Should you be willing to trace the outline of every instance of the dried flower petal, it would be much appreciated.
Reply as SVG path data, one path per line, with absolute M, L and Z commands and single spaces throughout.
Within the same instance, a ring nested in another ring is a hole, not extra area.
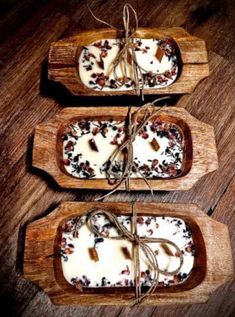
M 192 251 L 192 247 L 191 246 L 187 246 L 185 249 L 185 251 L 191 253 Z
M 75 288 L 82 292 L 83 292 L 83 288 L 81 282 L 79 282 L 81 281 L 77 282 L 74 284 Z
M 70 161 L 67 159 L 63 159 L 64 166 L 65 165 L 67 166 L 70 165 Z

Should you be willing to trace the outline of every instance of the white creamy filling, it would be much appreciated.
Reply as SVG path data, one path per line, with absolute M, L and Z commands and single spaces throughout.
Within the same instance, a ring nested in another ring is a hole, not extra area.
M 107 124 L 105 135 L 100 132 L 94 135 L 92 131 L 101 125 L 98 121 L 89 121 L 89 130 L 81 129 L 78 122 L 72 125 L 73 134 L 69 133 L 65 135 L 65 139 L 63 143 L 63 152 L 64 166 L 67 172 L 75 177 L 84 178 L 106 178 L 105 165 L 115 150 L 123 141 L 125 137 L 125 133 L 123 130 L 123 122 L 110 121 L 102 121 L 101 124 Z M 183 162 L 183 155 L 184 141 L 180 131 L 176 125 L 162 122 L 162 125 L 157 125 L 157 131 L 152 131 L 152 124 L 150 121 L 146 126 L 145 131 L 137 136 L 133 144 L 134 156 L 134 162 L 140 167 L 140 172 L 132 173 L 131 178 L 140 177 L 140 173 L 144 173 L 145 177 L 150 178 L 158 177 L 159 178 L 174 177 L 180 174 Z M 89 161 L 89 167 L 93 169 L 93 176 L 89 177 L 80 169 L 80 164 L 84 164 Z M 116 159 L 117 163 L 122 166 L 123 156 L 121 153 Z M 94 150 L 89 143 L 90 140 L 94 140 L 97 147 L 98 151 Z M 158 144 L 159 148 L 157 151 L 151 144 L 154 138 Z M 115 137 L 118 144 L 112 144 Z M 69 143 L 73 144 L 71 148 L 67 146 Z M 144 170 L 145 166 L 149 171 Z M 154 167 L 152 162 L 155 162 Z M 117 133 L 119 137 L 117 139 Z
M 73 225 L 62 232 L 61 263 L 64 277 L 67 282 L 73 285 L 80 283 L 84 286 L 91 287 L 114 286 L 130 286 L 134 285 L 134 269 L 132 260 L 125 257 L 122 248 L 127 248 L 130 254 L 133 254 L 133 247 L 130 242 L 123 240 L 112 240 L 104 238 L 102 242 L 95 243 L 95 237 L 93 233 L 92 234 L 85 223 L 77 231 L 79 237 L 75 237 Z M 143 223 L 137 223 L 137 231 L 140 237 L 151 237 L 168 239 L 177 244 L 183 255 L 183 265 L 179 273 L 175 276 L 167 276 L 160 273 L 159 281 L 165 285 L 178 284 L 187 278 L 193 268 L 195 251 L 190 230 L 182 219 L 167 217 L 151 217 L 145 216 L 141 218 Z M 157 258 L 160 269 L 169 271 L 176 270 L 180 262 L 179 257 L 175 255 L 176 251 L 173 246 L 167 245 L 168 251 L 166 251 L 165 245 L 157 243 L 149 243 L 150 247 L 157 252 Z M 141 250 L 140 256 L 141 280 L 142 285 L 147 286 L 151 286 L 152 271 L 146 258 Z M 96 224 L 99 228 L 99 231 L 109 232 L 110 236 L 115 236 L 117 233 L 114 228 L 105 229 L 105 225 L 110 223 L 102 214 L 97 220 Z M 119 216 L 119 221 L 122 220 L 127 229 L 130 230 L 130 217 L 124 216 Z M 97 252 L 99 260 L 94 262 L 89 253 L 89 248 L 95 248 Z M 170 250 L 173 254 L 168 254 Z M 71 220 L 68 224 L 72 224 Z
M 120 39 L 108 39 L 106 40 L 97 41 L 85 46 L 79 57 L 79 76 L 84 85 L 92 89 L 105 91 L 120 90 L 124 91 L 133 89 L 136 85 L 131 81 L 134 80 L 133 67 L 130 63 L 125 63 L 122 61 L 116 68 L 116 75 L 115 77 L 113 63 L 120 50 Z M 178 64 L 177 57 L 172 44 L 162 41 L 154 39 L 140 39 L 134 38 L 132 44 L 136 46 L 135 51 L 137 63 L 142 68 L 142 73 L 148 75 L 148 79 L 145 77 L 144 89 L 154 88 L 161 88 L 171 85 L 176 80 L 178 73 Z M 159 46 L 162 48 L 163 56 L 159 59 L 155 56 Z M 120 83 L 126 75 L 125 83 L 121 85 Z M 118 79 L 119 82 L 112 82 Z M 138 79 L 142 79 L 140 75 Z

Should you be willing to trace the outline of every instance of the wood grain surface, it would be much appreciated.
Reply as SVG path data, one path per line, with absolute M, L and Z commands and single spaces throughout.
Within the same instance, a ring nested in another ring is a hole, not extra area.
M 51 42 L 76 34 L 80 30 L 103 27 L 91 17 L 86 8 L 85 0 L 44 0 L 40 1 L 26 0 L 0 0 L 0 74 L 1 88 L 0 109 L 1 149 L 0 161 L 1 165 L 0 188 L 1 205 L 0 224 L 0 276 L 1 310 L 6 309 L 4 316 L 43 317 L 81 317 L 120 317 L 129 316 L 162 317 L 235 316 L 235 283 L 231 282 L 219 288 L 210 298 L 206 304 L 180 305 L 161 307 L 154 306 L 136 307 L 130 311 L 123 307 L 83 307 L 63 306 L 59 307 L 52 305 L 47 295 L 37 286 L 22 277 L 23 248 L 25 237 L 25 224 L 49 214 L 61 201 L 69 200 L 90 201 L 104 193 L 100 191 L 94 192 L 83 190 L 63 190 L 47 175 L 32 168 L 32 145 L 35 125 L 50 119 L 64 107 L 71 106 L 87 106 L 93 104 L 99 106 L 138 105 L 142 102 L 133 96 L 112 98 L 72 97 L 60 85 L 47 80 L 47 56 Z M 190 191 L 180 192 L 162 192 L 155 195 L 155 201 L 162 202 L 197 203 L 204 212 L 228 225 L 232 243 L 233 255 L 235 259 L 235 149 L 235 63 L 235 38 L 234 34 L 235 4 L 233 0 L 178 0 L 140 1 L 129 0 L 138 13 L 140 27 L 166 27 L 181 26 L 193 35 L 205 40 L 209 51 L 210 76 L 200 83 L 192 95 L 174 98 L 171 105 L 184 107 L 199 120 L 214 126 L 219 159 L 219 169 L 215 172 L 205 176 Z M 121 12 L 124 1 L 110 0 L 90 1 L 92 8 L 98 16 L 118 26 L 123 22 Z M 138 201 L 149 202 L 151 198 L 150 194 L 141 192 L 130 194 L 124 192 L 114 194 L 108 201 Z M 153 100 L 150 95 L 145 101 Z

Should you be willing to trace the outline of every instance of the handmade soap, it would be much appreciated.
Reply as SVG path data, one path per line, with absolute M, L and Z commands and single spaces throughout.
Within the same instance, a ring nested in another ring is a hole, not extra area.
M 71 218 L 62 227 L 62 233 L 60 246 L 61 262 L 63 274 L 66 281 L 70 284 L 78 288 L 85 287 L 109 287 L 130 286 L 134 286 L 133 245 L 129 242 L 125 240 L 115 240 L 101 237 L 91 232 L 86 222 L 86 216 Z M 182 219 L 170 217 L 150 216 L 137 216 L 137 232 L 140 237 L 165 238 L 170 240 L 176 244 L 180 249 L 183 256 L 183 264 L 179 273 L 173 276 L 159 275 L 159 285 L 164 286 L 169 286 L 181 283 L 189 276 L 194 264 L 195 249 L 190 228 Z M 160 269 L 168 271 L 176 269 L 179 265 L 179 255 L 173 246 L 156 242 L 147 244 L 155 251 Z M 93 221 L 98 231 L 108 237 L 118 236 L 117 230 L 104 215 L 95 215 Z M 141 250 L 140 255 L 140 262 L 141 276 L 140 281 L 142 286 L 151 286 L 153 278 L 153 273 L 145 256 Z M 131 216 L 121 215 L 117 218 L 130 232 L 132 229 L 132 220 Z
M 134 62 L 131 48 L 129 49 L 126 60 L 122 60 L 115 68 L 113 63 L 116 59 L 123 46 L 122 40 L 118 39 L 104 39 L 92 43 L 84 47 L 79 57 L 79 75 L 81 80 L 85 86 L 95 90 L 109 91 L 116 90 L 122 90 L 122 91 L 134 89 L 136 85 L 134 80 L 133 67 L 132 65 Z M 177 78 L 179 71 L 178 58 L 177 56 L 174 42 L 170 39 L 161 40 L 153 39 L 144 39 L 134 38 L 132 44 L 133 49 L 136 57 L 136 61 L 140 67 L 143 78 L 144 89 L 152 89 L 165 87 L 171 85 Z M 141 82 L 141 75 L 137 76 Z
M 106 178 L 111 156 L 115 150 L 126 139 L 126 127 L 124 122 L 111 120 L 105 121 L 82 120 L 77 122 L 72 123 L 66 127 L 62 136 L 63 144 L 63 164 L 67 173 L 79 178 L 100 178 L 98 179 Z M 144 176 L 146 178 L 170 178 L 179 176 L 183 170 L 184 152 L 184 137 L 179 127 L 171 122 L 163 121 L 157 116 L 153 121 L 149 122 L 145 126 L 136 137 L 133 143 L 134 157 L 134 167 L 132 171 L 131 177 L 136 178 Z M 119 154 L 112 163 L 112 171 L 113 175 L 119 177 L 123 169 L 123 154 Z

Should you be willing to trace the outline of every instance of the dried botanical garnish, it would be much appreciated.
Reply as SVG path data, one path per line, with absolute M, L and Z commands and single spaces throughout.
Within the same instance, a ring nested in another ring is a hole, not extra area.
M 128 49 L 127 54 L 127 62 L 131 65 L 132 65 L 133 59 L 133 58 L 130 52 L 129 51 Z
M 132 257 L 128 248 L 127 247 L 123 247 L 121 248 L 123 255 L 124 253 L 124 255 L 126 259 L 132 260 Z
M 85 287 L 124 287 L 128 286 L 132 287 L 136 284 L 133 278 L 133 262 L 136 257 L 132 253 L 133 248 L 129 245 L 124 245 L 120 247 L 121 255 L 115 254 L 114 258 L 118 255 L 118 265 L 117 267 L 114 259 L 112 268 L 107 261 L 107 270 L 101 272 L 97 269 L 94 274 L 90 275 L 89 270 L 97 264 L 105 263 L 105 261 L 113 256 L 112 251 L 116 253 L 118 245 L 114 245 L 110 244 L 110 239 L 106 239 L 88 231 L 80 231 L 83 225 L 86 225 L 86 216 L 72 218 L 62 226 L 62 235 L 60 243 L 60 252 L 63 272 L 67 281 L 80 291 Z M 181 255 L 191 261 L 191 267 L 184 266 L 175 276 L 168 276 L 160 273 L 159 286 L 166 287 L 183 282 L 189 275 L 193 266 L 195 252 L 195 248 L 192 238 L 192 233 L 188 225 L 181 219 L 170 217 L 162 217 L 139 215 L 137 225 L 137 232 L 140 238 L 145 237 L 149 238 L 156 237 L 169 239 L 179 243 L 180 248 L 178 254 L 176 249 L 169 244 L 162 242 L 159 248 L 159 243 L 148 244 L 153 250 L 159 262 L 159 266 L 164 270 L 169 264 L 178 263 Z M 114 224 L 107 219 L 104 215 L 95 215 L 93 219 L 95 225 L 98 231 L 108 236 L 113 236 Z M 153 279 L 153 272 L 151 266 L 147 265 L 144 260 L 140 256 L 141 266 L 141 270 L 138 278 L 142 286 L 150 287 Z M 87 246 L 87 265 L 77 265 L 79 259 L 77 255 L 83 256 L 81 249 L 81 244 L 76 242 L 80 239 L 82 244 L 89 240 L 93 247 Z M 119 215 L 118 219 L 128 231 L 130 230 L 133 219 L 128 215 Z M 75 230 L 80 232 L 76 238 L 73 234 Z M 150 228 L 153 232 L 153 234 L 149 232 Z
M 164 55 L 164 51 L 159 45 L 158 47 L 155 55 L 158 61 L 161 62 Z
M 151 142 L 152 148 L 156 151 L 158 151 L 160 147 L 160 146 L 155 138 L 153 138 Z
M 173 280 L 174 284 L 178 284 L 180 281 L 180 279 L 178 275 L 174 275 L 174 279 Z
M 124 142 L 127 130 L 124 122 L 111 120 L 100 121 L 96 120 L 86 120 L 84 119 L 67 126 L 63 132 L 63 164 L 67 172 L 76 177 L 89 179 L 94 178 L 106 178 L 109 166 L 112 165 L 112 176 L 117 179 L 122 174 L 123 168 L 123 156 L 117 157 L 116 162 L 109 163 L 109 153 L 106 161 L 105 154 L 114 149 L 110 145 L 118 147 Z M 132 159 L 134 163 L 131 173 L 131 177 L 136 177 L 140 176 L 138 170 L 144 177 L 153 179 L 160 178 L 170 178 L 177 177 L 182 172 L 184 143 L 183 136 L 177 126 L 173 123 L 165 122 L 158 117 L 152 121 L 147 122 L 136 137 L 137 144 L 150 145 L 149 151 L 150 156 L 154 157 L 154 152 L 157 153 L 157 158 L 151 159 L 145 151 Z M 105 81 L 104 73 L 95 73 L 96 79 Z M 83 150 L 83 136 L 87 141 L 90 148 Z M 96 154 L 102 152 L 102 159 L 97 165 Z M 105 147 L 102 147 L 104 143 L 99 140 L 101 136 L 106 139 Z
M 186 247 L 185 250 L 186 252 L 191 253 L 192 251 L 192 247 L 190 245 Z
M 83 288 L 81 282 L 80 281 L 76 283 L 74 283 L 75 288 L 81 292 L 83 292 Z
M 90 139 L 89 142 L 89 144 L 92 150 L 99 152 L 99 150 L 96 143 L 94 139 Z
M 71 162 L 67 159 L 63 159 L 63 164 L 68 166 L 70 163 Z
M 90 256 L 92 259 L 93 260 L 96 262 L 99 261 L 99 258 L 97 250 L 94 248 L 89 248 L 89 250 L 88 248 Z
M 102 69 L 104 70 L 104 62 L 102 57 L 100 53 L 100 61 L 97 61 L 98 66 Z
M 143 39 L 133 38 L 131 45 L 124 53 L 124 58 L 120 58 L 117 66 L 115 66 L 115 59 L 124 47 L 124 42 L 120 39 L 100 40 L 84 47 L 79 59 L 79 72 L 81 80 L 86 86 L 95 90 L 102 90 L 106 91 L 111 89 L 114 90 L 120 88 L 123 90 L 128 90 L 136 88 L 141 81 L 145 89 L 168 86 L 176 80 L 178 72 L 178 59 L 174 45 L 174 41 L 167 39 Z M 107 80 L 102 79 L 98 81 L 95 75 L 101 70 L 103 71 L 103 75 L 108 77 Z M 162 72 L 156 60 L 161 63 L 166 63 L 165 71 Z M 133 70 L 137 66 L 140 72 L 135 76 Z M 154 67 L 150 67 L 151 71 L 145 69 L 146 64 L 152 65 Z M 154 51 L 156 49 L 155 58 L 151 52 Z M 163 56 L 167 56 L 169 58 L 162 60 Z M 144 59 L 142 58 L 142 54 L 146 55 Z M 108 57 L 112 54 L 112 58 Z M 104 58 L 107 61 L 104 63 Z M 124 80 L 119 80 L 123 78 Z

